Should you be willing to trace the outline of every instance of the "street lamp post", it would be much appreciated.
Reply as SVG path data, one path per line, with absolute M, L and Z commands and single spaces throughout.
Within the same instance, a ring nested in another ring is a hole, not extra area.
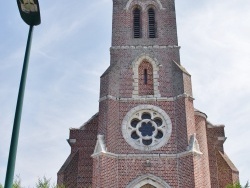
M 20 14 L 25 23 L 29 25 L 30 26 L 26 48 L 23 65 L 22 73 L 21 78 L 18 95 L 17 101 L 14 121 L 11 140 L 7 169 L 4 188 L 12 188 L 14 175 L 16 158 L 18 142 L 20 126 L 22 110 L 24 94 L 28 67 L 30 52 L 31 44 L 32 40 L 33 26 L 41 24 L 40 11 L 38 0 L 17 0 L 17 2 Z

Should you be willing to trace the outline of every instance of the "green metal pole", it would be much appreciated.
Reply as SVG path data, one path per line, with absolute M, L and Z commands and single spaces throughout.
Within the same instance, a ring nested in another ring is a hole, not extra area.
M 32 39 L 33 28 L 32 24 L 29 29 L 28 39 L 27 42 L 22 72 L 18 95 L 16 108 L 14 122 L 13 126 L 12 135 L 9 153 L 8 164 L 6 174 L 5 183 L 4 188 L 12 188 L 14 175 L 16 158 L 18 142 L 20 126 L 22 110 L 24 94 L 25 90 L 26 79 L 27 75 L 30 52 L 30 51 Z

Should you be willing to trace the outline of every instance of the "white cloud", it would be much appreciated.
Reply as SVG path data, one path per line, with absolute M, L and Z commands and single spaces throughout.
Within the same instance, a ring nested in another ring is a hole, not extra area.
M 250 46 L 250 36 L 246 33 L 250 32 L 249 24 L 250 14 L 247 10 L 250 6 L 250 2 L 239 3 L 239 1 L 203 1 L 204 5 L 193 9 L 185 10 L 179 18 L 179 40 L 182 47 L 181 54 L 182 63 L 192 75 L 193 86 L 195 101 L 195 107 L 207 113 L 209 120 L 218 124 L 222 123 L 226 125 L 225 130 L 228 139 L 225 143 L 225 150 L 238 168 L 240 172 L 241 183 L 245 183 L 249 178 L 250 173 L 246 167 L 249 163 L 250 153 L 250 143 L 246 141 L 249 134 L 248 128 L 248 118 L 250 111 L 250 104 L 248 101 L 250 90 L 249 86 L 250 80 L 249 72 L 250 68 L 249 64 L 250 60 L 249 52 Z

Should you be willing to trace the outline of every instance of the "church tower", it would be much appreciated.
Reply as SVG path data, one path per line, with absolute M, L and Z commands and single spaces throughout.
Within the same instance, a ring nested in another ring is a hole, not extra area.
M 58 173 L 58 183 L 70 188 L 211 188 L 224 188 L 227 184 L 238 181 L 238 171 L 224 152 L 223 145 L 225 138 L 223 125 L 214 125 L 207 121 L 207 115 L 195 109 L 193 105 L 194 98 L 192 93 L 191 76 L 180 63 L 179 48 L 178 43 L 174 0 L 113 0 L 112 45 L 110 49 L 111 64 L 101 77 L 99 112 L 92 117 L 89 121 L 79 128 L 70 130 L 70 136 L 68 140 L 72 152 Z

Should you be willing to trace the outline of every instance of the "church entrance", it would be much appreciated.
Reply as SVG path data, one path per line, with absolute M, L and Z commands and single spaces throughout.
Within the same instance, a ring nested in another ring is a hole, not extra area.
M 127 188 L 171 188 L 165 181 L 158 177 L 153 175 L 154 174 L 145 174 L 143 175 L 138 177 L 129 183 L 126 187 Z
M 156 188 L 156 187 L 150 184 L 147 184 L 141 187 L 142 188 Z

